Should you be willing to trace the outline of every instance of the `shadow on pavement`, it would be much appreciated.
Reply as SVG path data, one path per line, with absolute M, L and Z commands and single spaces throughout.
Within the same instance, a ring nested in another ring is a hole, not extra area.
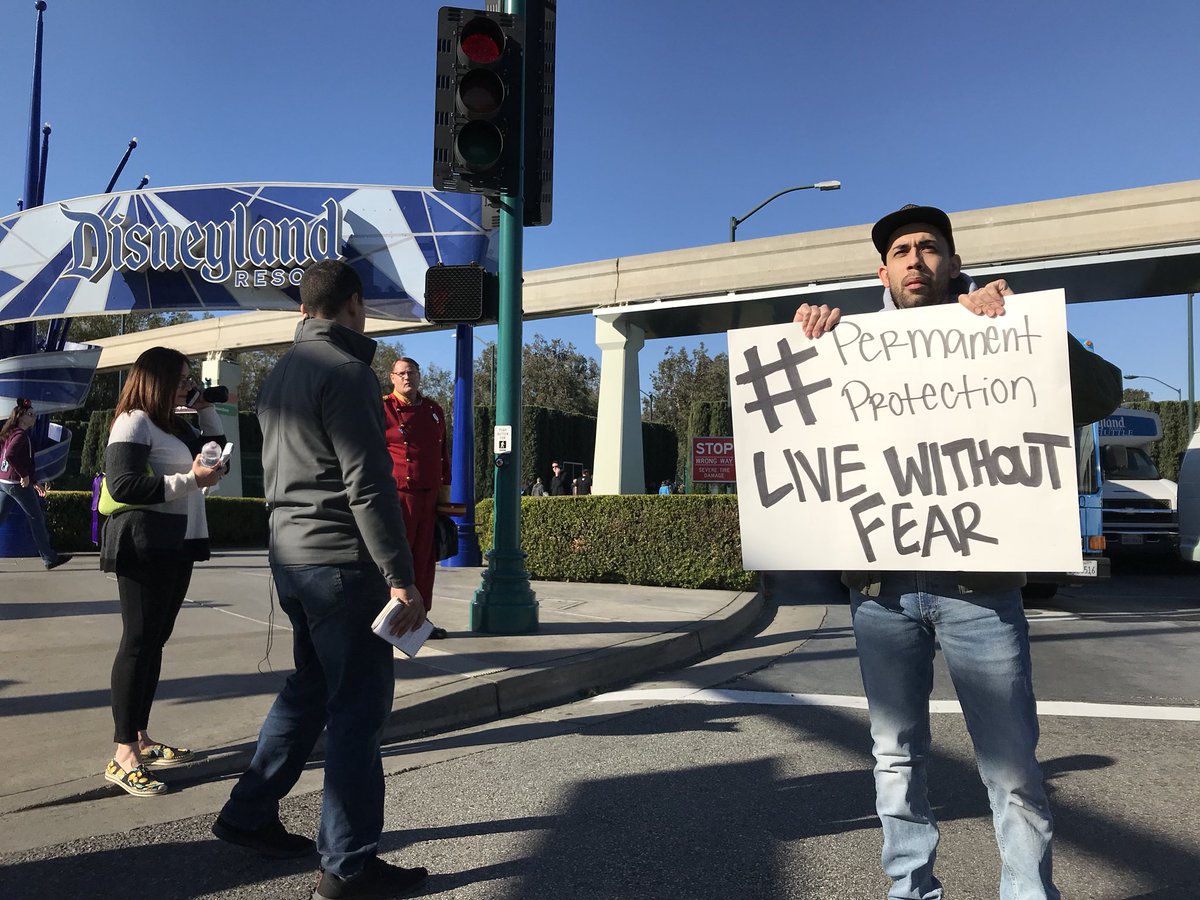
M 72 601 L 29 603 L 0 603 L 0 622 L 47 618 L 58 618 L 71 616 L 114 615 L 120 613 L 120 604 L 118 600 L 96 600 L 92 601 Z
M 527 835 L 504 848 L 515 857 L 492 864 L 479 852 L 480 865 L 432 875 L 425 893 L 452 897 L 457 889 L 474 884 L 476 896 L 530 900 L 761 898 L 793 896 L 805 869 L 802 839 L 877 830 L 869 751 L 870 739 L 865 713 L 832 709 L 770 707 L 757 711 L 795 735 L 796 760 L 769 758 L 715 764 L 693 759 L 668 759 L 655 771 L 612 777 L 581 777 L 570 785 L 557 814 L 390 830 L 382 836 L 381 851 L 389 855 L 412 845 L 462 841 L 504 833 Z M 311 888 L 315 859 L 276 863 L 253 858 L 211 839 L 181 842 L 169 830 L 208 825 L 206 818 L 96 839 L 91 852 L 65 857 L 46 847 L 0 870 L 4 900 L 62 897 L 126 898 L 131 891 L 163 900 L 189 900 L 202 896 L 300 897 Z M 1195 895 L 1172 893 L 1164 885 L 1193 879 L 1200 861 L 1195 850 L 1055 799 L 1059 841 L 1136 874 L 1154 900 Z M 558 729 L 586 737 L 613 736 L 635 742 L 641 737 L 687 731 L 708 733 L 714 743 L 737 728 L 745 707 L 680 704 L 562 722 Z M 931 797 L 939 820 L 991 820 L 986 793 L 972 764 L 935 749 Z M 1084 753 L 1044 761 L 1047 778 L 1059 783 L 1075 772 L 1114 765 L 1110 757 Z M 841 770 L 796 774 L 793 763 L 818 758 L 805 753 L 823 742 L 849 751 Z M 523 723 L 492 733 L 489 743 L 528 741 L 547 735 L 544 725 Z M 874 858 L 844 859 L 844 866 L 879 887 L 871 896 L 883 895 L 886 884 Z M 403 865 L 429 858 L 429 847 L 415 847 L 412 859 L 392 858 Z M 998 862 L 980 859 L 978 890 Z M 560 745 L 552 750 L 557 766 L 573 764 Z M 291 827 L 312 834 L 315 821 L 287 821 Z M 461 747 L 461 735 L 428 744 Z M 530 745 L 531 757 L 552 752 Z M 485 766 L 477 790 L 487 790 Z

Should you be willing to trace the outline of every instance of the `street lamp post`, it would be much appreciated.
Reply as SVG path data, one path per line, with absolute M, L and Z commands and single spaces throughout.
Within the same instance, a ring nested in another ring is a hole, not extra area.
M 730 242 L 736 242 L 736 230 L 738 226 L 775 199 L 785 194 L 801 190 L 814 189 L 821 191 L 832 191 L 841 189 L 841 181 L 824 181 L 806 185 L 789 188 L 779 192 L 768 198 L 742 217 L 730 217 Z
M 1181 389 L 1171 385 L 1153 376 L 1140 375 L 1136 374 L 1128 374 L 1124 375 L 1124 380 L 1141 379 L 1145 379 L 1154 381 L 1176 392 L 1178 401 L 1182 401 L 1182 394 Z
M 645 391 L 639 390 L 640 393 L 647 398 L 649 404 L 648 411 L 648 421 L 653 421 L 653 405 L 654 395 Z

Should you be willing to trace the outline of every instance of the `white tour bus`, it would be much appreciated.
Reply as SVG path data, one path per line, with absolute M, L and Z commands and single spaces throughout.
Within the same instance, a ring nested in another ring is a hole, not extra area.
M 1151 458 L 1148 448 L 1162 437 L 1161 421 L 1156 413 L 1119 407 L 1108 417 L 1099 422 L 1099 439 L 1103 477 L 1102 499 L 1104 536 L 1109 551 L 1129 550 L 1174 553 L 1178 545 L 1179 535 L 1176 484 L 1170 480 L 1162 478 Z

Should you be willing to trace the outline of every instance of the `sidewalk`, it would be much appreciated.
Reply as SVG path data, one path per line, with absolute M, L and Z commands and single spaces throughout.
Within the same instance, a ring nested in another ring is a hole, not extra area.
M 431 619 L 451 632 L 448 640 L 427 643 L 415 659 L 397 656 L 395 703 L 385 734 L 385 743 L 472 725 L 579 698 L 709 654 L 733 640 L 754 622 L 763 607 L 759 594 L 612 585 L 534 582 L 540 609 L 540 630 L 533 635 L 495 636 L 468 632 L 469 605 L 480 582 L 480 569 L 438 569 Z M 121 793 L 100 774 L 113 749 L 108 676 L 121 631 L 116 581 L 98 570 L 96 556 L 83 554 L 49 574 L 36 559 L 0 559 L 0 659 L 0 716 L 9 739 L 0 750 L 0 814 Z M 188 597 L 164 656 L 163 671 L 149 729 L 153 737 L 199 750 L 197 761 L 161 774 L 168 783 L 204 781 L 242 771 L 249 760 L 258 728 L 291 665 L 291 641 L 287 617 L 271 603 L 265 551 L 232 551 L 197 566 Z

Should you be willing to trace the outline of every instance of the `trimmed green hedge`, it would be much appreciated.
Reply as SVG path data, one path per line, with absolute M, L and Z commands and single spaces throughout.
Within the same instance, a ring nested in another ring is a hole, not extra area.
M 755 574 L 742 569 L 737 497 L 729 495 L 629 495 L 544 498 L 526 497 L 521 500 L 521 544 L 527 555 L 526 566 L 533 577 L 540 580 L 621 583 L 705 589 L 748 590 L 755 584 Z M 492 542 L 492 500 L 484 500 L 475 507 L 482 549 L 490 550 Z
M 91 527 L 92 519 L 91 504 L 92 496 L 91 491 L 65 491 L 53 490 L 47 493 L 45 504 L 46 521 L 52 544 L 56 550 L 68 552 L 94 550 L 96 546 L 91 543 Z M 19 510 L 9 514 L 20 515 Z
M 628 495 L 522 499 L 522 544 L 527 554 L 526 564 L 532 576 L 538 580 L 619 583 L 704 589 L 753 590 L 756 574 L 742 570 L 737 497 L 730 495 Z M 206 501 L 210 537 L 214 548 L 266 548 L 269 519 L 263 501 L 255 498 L 225 498 L 217 496 Z M 91 551 L 91 493 L 80 491 L 52 491 L 46 499 L 47 521 L 54 547 L 64 551 Z M 492 538 L 492 500 L 483 500 L 475 507 L 482 549 L 490 550 Z
M 269 530 L 269 517 L 266 505 L 262 498 L 244 497 L 224 497 L 217 496 L 206 499 L 206 512 L 211 544 L 215 547 L 266 548 L 268 544 Z
M 215 496 L 206 500 L 206 511 L 211 544 L 217 548 L 267 548 L 268 518 L 264 501 L 254 498 L 231 498 Z M 91 491 L 51 491 L 46 498 L 46 517 L 52 543 L 56 549 L 67 551 L 84 551 L 96 549 L 91 540 Z

